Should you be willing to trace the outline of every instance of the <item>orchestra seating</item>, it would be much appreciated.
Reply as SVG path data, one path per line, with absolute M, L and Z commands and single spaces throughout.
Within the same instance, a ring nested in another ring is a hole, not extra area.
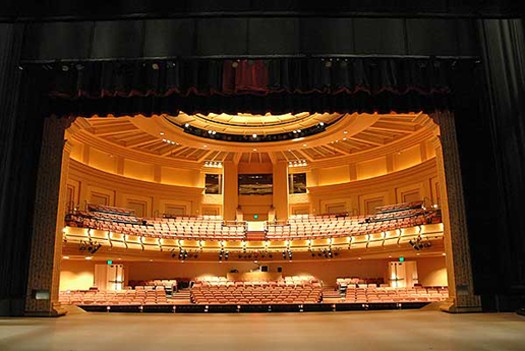
M 168 302 L 165 290 L 163 286 L 151 287 L 137 286 L 135 289 L 111 291 L 88 290 L 86 291 L 61 291 L 59 295 L 59 302 L 63 304 L 80 305 L 99 305 L 103 306 L 118 305 L 152 305 L 167 304 Z
M 347 287 L 345 296 L 343 297 L 341 302 L 352 303 L 374 303 L 397 302 L 427 302 L 442 301 L 448 298 L 448 289 L 445 287 L 423 287 L 419 286 L 403 288 L 396 288 L 385 286 L 379 286 L 381 287 L 367 285 L 365 286 L 360 284 L 356 286 L 352 285 Z
M 439 216 L 439 212 L 434 210 L 427 210 L 422 208 L 422 202 L 410 202 L 377 208 L 377 213 L 369 216 L 349 216 L 346 214 L 333 214 L 316 216 L 308 215 L 299 215 L 291 216 L 287 223 L 283 225 L 268 225 L 267 239 L 271 240 L 300 239 L 315 239 L 327 237 L 331 237 L 354 236 L 366 234 L 377 233 L 426 224 L 433 222 L 435 217 Z
M 196 283 L 190 291 L 190 301 L 177 301 L 177 303 L 188 303 L 210 305 L 217 304 L 240 305 L 312 304 L 319 303 L 404 303 L 445 301 L 448 297 L 448 289 L 444 287 L 424 287 L 418 286 L 406 288 L 380 287 L 367 285 L 349 286 L 343 294 L 333 288 L 322 288 L 320 284 L 304 282 L 300 284 L 295 284 L 285 281 L 255 282 L 235 282 L 229 281 L 216 284 Z M 150 287 L 138 287 L 134 290 L 106 291 L 91 290 L 85 291 L 61 291 L 59 297 L 59 303 L 83 306 L 146 305 L 166 305 L 173 304 L 175 300 L 169 300 L 162 286 L 158 286 L 154 289 Z
M 294 304 L 317 303 L 321 302 L 321 294 L 322 288 L 320 283 L 313 279 L 305 279 L 302 277 L 286 277 L 285 279 L 277 281 L 252 281 L 248 282 L 232 281 L 227 281 L 226 278 L 219 280 L 204 280 L 195 283 L 191 290 L 191 298 L 193 303 L 198 304 Z
M 370 280 L 357 278 L 339 278 L 336 280 L 337 286 L 337 290 L 341 295 L 340 301 L 349 302 L 364 302 L 368 303 L 373 302 L 405 302 L 442 301 L 448 297 L 448 287 L 426 287 L 418 286 L 402 288 L 391 287 L 387 284 L 370 283 Z

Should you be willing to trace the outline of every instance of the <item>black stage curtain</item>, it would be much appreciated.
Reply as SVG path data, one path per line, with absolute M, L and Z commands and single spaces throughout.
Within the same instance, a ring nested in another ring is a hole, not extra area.
M 479 21 L 483 54 L 483 61 L 485 65 L 488 92 L 486 101 L 488 109 L 484 116 L 487 129 L 491 131 L 494 147 L 493 156 L 496 166 L 493 171 L 496 175 L 498 180 L 493 186 L 498 195 L 497 202 L 492 207 L 498 219 L 498 227 L 494 232 L 473 241 L 473 258 L 475 273 L 479 278 L 477 283 L 479 291 L 500 294 L 493 302 L 495 309 L 505 309 L 505 304 L 511 304 L 507 295 L 522 296 L 521 306 L 525 306 L 525 218 L 523 214 L 525 194 L 525 23 L 524 19 L 510 20 L 494 20 Z
M 18 69 L 18 63 L 22 43 L 23 25 L 0 25 L 0 71 L 2 78 L 0 85 L 0 283 L 0 315 L 21 315 L 24 310 L 33 220 L 34 200 L 42 130 L 44 119 L 47 115 L 45 92 L 39 89 L 38 78 Z
M 512 16 L 517 16 L 524 13 L 519 1 L 507 0 L 486 0 L 482 1 L 464 0 L 370 0 L 357 2 L 351 1 L 315 1 L 293 0 L 229 0 L 225 1 L 205 0 L 180 0 L 168 2 L 163 2 L 152 0 L 114 1 L 93 0 L 87 1 L 47 0 L 7 0 L 0 11 L 0 17 L 16 17 L 43 18 L 113 18 L 179 16 L 219 16 L 224 13 L 278 13 L 292 15 L 326 14 L 337 15 L 344 13 L 375 13 L 386 15 L 403 13 L 417 15 L 427 14 L 496 15 L 506 14 Z
M 48 90 L 53 112 L 60 115 L 71 114 L 83 116 L 99 115 L 176 114 L 180 111 L 188 113 L 228 112 L 276 113 L 309 111 L 324 112 L 396 112 L 450 110 L 454 107 L 453 97 L 460 81 L 471 80 L 478 72 L 478 64 L 471 60 L 377 58 L 319 59 L 295 59 L 251 60 L 190 60 L 151 62 L 95 62 L 33 66 L 28 68 L 44 82 L 48 82 Z

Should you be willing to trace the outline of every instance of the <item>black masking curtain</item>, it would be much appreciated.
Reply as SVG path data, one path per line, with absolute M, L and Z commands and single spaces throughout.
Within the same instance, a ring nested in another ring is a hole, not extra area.
M 182 110 L 187 113 L 228 112 L 276 113 L 309 111 L 324 112 L 396 112 L 450 110 L 454 105 L 453 97 L 459 80 L 472 79 L 479 67 L 474 61 L 384 58 L 350 58 L 346 59 L 285 59 L 263 60 L 190 60 L 151 62 L 95 62 L 27 67 L 46 84 L 53 111 L 58 114 L 74 114 L 84 116 L 98 115 L 175 114 Z
M 483 59 L 487 74 L 488 97 L 486 101 L 489 108 L 484 117 L 487 127 L 490 131 L 494 145 L 495 171 L 498 181 L 493 185 L 499 196 L 499 202 L 491 205 L 499 220 L 497 230 L 472 241 L 472 252 L 479 279 L 478 285 L 481 292 L 494 292 L 502 294 L 516 293 L 525 294 L 525 218 L 523 214 L 525 194 L 525 22 L 521 19 L 509 20 L 492 19 L 479 21 L 483 54 Z
M 22 40 L 23 26 L 17 25 L 0 25 L 0 71 L 2 75 L 0 86 L 0 242 L 0 314 L 13 314 L 18 315 L 23 313 L 26 293 L 27 276 L 33 219 L 34 200 L 36 185 L 36 178 L 40 152 L 40 143 L 43 123 L 46 116 L 46 91 L 40 89 L 39 77 L 18 69 L 19 54 Z

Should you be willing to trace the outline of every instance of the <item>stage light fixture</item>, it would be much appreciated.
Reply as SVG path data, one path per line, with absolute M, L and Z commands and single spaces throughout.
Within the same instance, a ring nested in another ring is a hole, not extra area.
M 423 241 L 423 237 L 419 236 L 414 240 L 410 240 L 409 243 L 416 251 L 422 250 L 426 248 L 430 248 L 432 246 L 431 242 L 427 241 Z

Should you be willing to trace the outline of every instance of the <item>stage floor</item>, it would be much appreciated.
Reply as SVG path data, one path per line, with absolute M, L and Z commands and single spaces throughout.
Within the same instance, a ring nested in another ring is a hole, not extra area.
M 490 314 L 449 314 L 437 311 L 405 310 L 390 311 L 318 312 L 306 313 L 196 314 L 77 313 L 57 319 L 41 318 L 12 318 L 0 319 L 0 351 L 20 350 L 187 350 L 251 350 L 435 350 L 525 350 L 525 317 L 512 313 Z

